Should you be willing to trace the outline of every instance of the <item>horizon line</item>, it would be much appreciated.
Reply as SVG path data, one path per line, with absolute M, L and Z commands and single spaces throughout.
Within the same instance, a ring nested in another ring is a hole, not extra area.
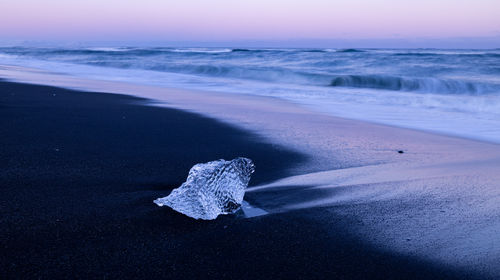
M 109 46 L 118 44 L 122 46 L 126 45 L 133 46 L 149 46 L 153 45 L 170 47 L 243 47 L 252 48 L 256 47 L 283 48 L 388 48 L 452 48 L 459 49 L 463 48 L 492 49 L 500 48 L 500 35 L 495 36 L 467 37 L 416 37 L 412 38 L 396 37 L 366 38 L 295 38 L 271 40 L 269 39 L 233 39 L 200 40 L 190 39 L 181 40 L 157 39 L 130 39 L 126 38 L 113 40 L 93 39 L 84 39 L 80 40 L 70 39 L 14 39 L 0 40 L 0 46 L 4 46 L 25 45 L 29 46 L 70 45 Z

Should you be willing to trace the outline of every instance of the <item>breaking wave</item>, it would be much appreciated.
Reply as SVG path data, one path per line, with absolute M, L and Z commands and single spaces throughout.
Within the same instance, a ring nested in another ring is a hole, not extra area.
M 364 50 L 355 49 L 349 48 L 351 49 L 341 49 L 336 51 L 336 52 L 343 53 L 350 53 L 365 52 Z
M 331 83 L 331 86 L 336 87 L 348 87 L 361 88 L 378 89 L 398 91 L 419 91 L 433 93 L 472 94 L 482 93 L 488 91 L 485 87 L 480 85 L 462 81 L 450 80 L 443 80 L 432 78 L 405 78 L 392 76 L 372 75 L 347 75 L 334 78 Z

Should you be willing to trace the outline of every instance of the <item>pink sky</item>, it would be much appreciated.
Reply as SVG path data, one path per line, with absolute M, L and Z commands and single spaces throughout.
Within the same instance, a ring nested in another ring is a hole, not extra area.
M 129 40 L 219 40 L 321 38 L 327 39 L 378 38 L 414 38 L 487 37 L 500 36 L 500 2 L 496 0 L 342 0 L 335 1 L 319 0 L 257 0 L 247 1 L 225 0 L 80 0 L 1 0 L 0 5 L 0 39 L 14 39 Z

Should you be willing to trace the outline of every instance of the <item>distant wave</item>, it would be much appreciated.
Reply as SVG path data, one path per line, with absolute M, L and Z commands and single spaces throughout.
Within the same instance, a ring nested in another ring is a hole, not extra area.
M 130 49 L 131 48 L 121 47 L 97 47 L 93 48 L 88 48 L 86 49 L 92 51 L 105 52 L 120 52 L 129 51 Z
M 162 50 L 154 49 L 125 48 L 98 48 L 76 49 L 64 49 L 42 48 L 37 48 L 31 49 L 20 47 L 18 48 L 10 48 L 2 50 L 6 53 L 13 55 L 18 55 L 38 57 L 45 58 L 56 58 L 59 56 L 67 56 L 72 58 L 87 57 L 92 55 L 107 56 L 113 57 L 114 56 L 127 56 L 129 55 L 144 56 L 162 53 Z
M 432 53 L 421 53 L 413 52 L 409 52 L 407 53 L 395 53 L 392 55 L 399 56 L 415 56 L 419 57 L 432 56 L 438 56 L 442 54 Z
M 451 80 L 443 80 L 431 78 L 407 78 L 391 76 L 377 75 L 346 75 L 335 77 L 332 81 L 330 85 L 334 87 L 349 87 L 390 90 L 397 91 L 418 91 L 434 93 L 474 94 L 485 92 L 485 89 L 479 85 L 468 82 Z
M 205 53 L 209 54 L 218 53 L 228 53 L 232 51 L 233 50 L 228 48 L 216 49 L 212 49 L 206 48 L 208 49 L 202 48 L 189 48 L 183 49 L 185 48 L 181 48 L 177 49 L 163 49 L 163 51 L 177 52 L 182 53 Z
M 303 52 L 316 53 L 322 53 L 327 52 L 327 50 L 321 49 L 304 49 L 299 51 Z
M 404 56 L 425 57 L 451 56 L 466 57 L 492 57 L 497 58 L 495 57 L 500 57 L 500 53 L 492 53 L 488 52 L 480 53 L 482 52 L 476 53 L 462 53 L 458 52 L 454 53 L 443 53 L 421 52 L 402 52 L 400 53 L 395 53 L 392 55 L 399 56 Z
M 206 48 L 208 49 L 200 48 L 124 48 L 95 48 L 73 49 L 62 49 L 44 48 L 28 49 L 20 47 L 22 48 L 10 48 L 3 51 L 13 54 L 28 55 L 39 56 L 44 57 L 48 55 L 71 55 L 75 56 L 82 55 L 98 55 L 121 56 L 133 55 L 134 56 L 139 56 L 158 55 L 171 53 L 188 54 L 209 54 L 228 53 L 233 50 L 226 48 L 216 49 Z
M 281 53 L 285 52 L 290 53 L 290 52 L 303 53 L 322 53 L 327 52 L 327 50 L 321 49 L 273 49 L 275 48 L 267 49 L 248 49 L 236 48 L 231 51 L 233 52 L 262 52 L 277 53 Z
M 249 49 L 235 48 L 237 49 L 233 49 L 230 51 L 235 52 L 248 52 L 253 51 Z
M 351 53 L 366 52 L 363 50 L 356 49 L 350 48 L 348 49 L 342 49 L 336 50 L 336 52 L 343 53 Z

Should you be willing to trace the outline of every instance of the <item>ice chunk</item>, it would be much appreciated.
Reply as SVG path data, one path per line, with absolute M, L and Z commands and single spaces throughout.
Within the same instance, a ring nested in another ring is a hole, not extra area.
M 190 170 L 186 181 L 179 188 L 175 189 L 166 197 L 153 200 L 159 206 L 168 206 L 177 211 L 195 219 L 214 220 L 219 214 L 228 214 L 233 213 L 240 208 L 244 196 L 245 190 L 255 169 L 253 162 L 249 159 L 240 157 L 230 161 L 222 160 L 213 161 L 194 165 Z

